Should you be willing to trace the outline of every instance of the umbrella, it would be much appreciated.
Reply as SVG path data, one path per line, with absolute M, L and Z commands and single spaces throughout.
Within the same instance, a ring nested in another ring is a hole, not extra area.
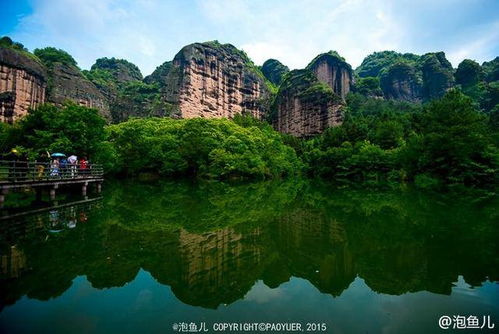
M 72 155 L 67 158 L 69 159 L 67 159 L 69 163 L 74 164 L 77 162 L 77 156 L 73 155 Z
M 66 155 L 62 153 L 54 153 L 50 156 L 55 157 L 66 157 Z

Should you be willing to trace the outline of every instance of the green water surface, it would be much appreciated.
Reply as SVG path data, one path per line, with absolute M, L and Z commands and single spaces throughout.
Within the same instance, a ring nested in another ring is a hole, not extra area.
M 366 189 L 351 187 L 339 188 L 323 182 L 295 180 L 237 184 L 160 181 L 146 183 L 135 181 L 110 182 L 104 185 L 102 196 L 91 194 L 89 202 L 59 203 L 57 208 L 0 222 L 0 332 L 17 333 L 47 332 L 54 333 L 170 333 L 179 322 L 204 324 L 212 333 L 215 322 L 300 322 L 306 332 L 308 323 L 324 324 L 327 333 L 441 333 L 437 320 L 443 315 L 489 316 L 499 325 L 499 199 L 483 194 L 435 194 L 406 189 Z

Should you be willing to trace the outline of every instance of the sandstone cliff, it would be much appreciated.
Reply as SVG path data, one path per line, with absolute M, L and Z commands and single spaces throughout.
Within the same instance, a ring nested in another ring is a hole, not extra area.
M 157 81 L 160 76 L 155 70 L 155 76 L 150 76 L 143 80 L 141 72 L 137 66 L 123 59 L 109 58 L 99 58 L 89 71 L 83 71 L 84 75 L 92 82 L 105 97 L 108 102 L 112 121 L 118 123 L 126 120 L 130 117 L 167 116 L 166 108 L 165 104 L 161 102 L 160 95 L 160 85 Z
M 407 63 L 400 62 L 391 66 L 381 74 L 381 87 L 385 97 L 389 99 L 397 99 L 412 102 L 421 102 L 421 81 L 417 76 L 415 67 Z
M 450 89 L 454 84 L 453 70 L 452 66 L 445 56 L 445 52 L 438 52 L 436 53 L 429 53 L 422 56 L 422 65 L 423 87 L 423 98 L 426 100 L 442 97 L 448 89 Z
M 23 49 L 3 46 L 0 49 L 0 121 L 7 122 L 12 122 L 27 114 L 29 109 L 33 108 L 42 103 L 49 102 L 60 105 L 69 100 L 85 106 L 99 109 L 102 115 L 109 118 L 109 108 L 107 98 L 96 88 L 94 84 L 84 77 L 82 73 L 74 64 L 59 62 L 51 58 L 54 54 L 43 53 L 44 49 L 55 53 L 64 51 L 53 48 L 38 49 L 41 55 L 48 58 L 40 58 Z
M 265 256 L 268 250 L 270 242 L 269 237 L 262 236 L 261 228 L 257 228 L 241 233 L 231 228 L 226 228 L 201 234 L 191 233 L 182 229 L 179 234 L 179 256 L 181 265 L 178 269 L 181 283 L 171 288 L 177 297 L 188 304 L 216 309 L 221 303 L 226 304 L 233 303 L 249 291 L 263 269 L 268 260 Z
M 338 95 L 344 100 L 347 94 L 348 94 L 353 83 L 353 72 L 351 66 L 341 57 L 334 51 L 329 51 L 331 52 L 321 54 L 316 57 L 312 61 L 306 68 L 310 70 L 315 74 L 319 81 L 326 83 L 333 91 L 334 93 Z
M 150 84 L 157 83 L 160 87 L 164 87 L 166 83 L 166 79 L 170 70 L 172 67 L 172 61 L 166 61 L 155 69 L 152 74 L 149 75 L 145 77 L 143 81 L 146 83 Z
M 275 85 L 279 85 L 282 81 L 285 74 L 289 72 L 289 68 L 277 60 L 275 59 L 267 59 L 263 64 L 261 68 L 262 72 L 269 81 Z
M 93 83 L 86 79 L 77 67 L 68 64 L 58 63 L 54 63 L 49 69 L 49 83 L 47 93 L 47 101 L 57 105 L 61 105 L 68 100 L 76 102 L 76 103 L 84 106 L 98 109 L 104 117 L 109 118 L 109 108 L 108 101 L 101 92 L 97 89 Z
M 498 81 L 499 81 L 499 55 L 492 60 L 487 62 L 482 62 L 482 66 L 484 73 L 485 81 L 489 82 Z
M 168 73 L 163 91 L 164 100 L 168 103 L 174 105 L 173 116 L 184 118 L 202 117 L 209 118 L 220 118 L 224 117 L 231 118 L 235 115 L 245 112 L 257 118 L 263 118 L 265 111 L 264 100 L 269 94 L 269 90 L 262 75 L 245 54 L 230 44 L 221 44 L 217 42 L 194 43 L 185 47 L 175 56 L 171 68 Z
M 328 127 L 340 124 L 342 120 L 342 100 L 340 96 L 334 93 L 330 86 L 320 81 L 311 70 L 304 69 L 302 70 L 294 70 L 285 76 L 284 80 L 280 87 L 275 100 L 273 108 L 272 122 L 274 126 L 278 131 L 300 137 L 306 137 L 318 134 L 322 132 Z
M 365 57 L 360 66 L 356 68 L 355 72 L 358 76 L 362 78 L 371 77 L 377 77 L 381 75 L 383 71 L 387 69 L 394 64 L 402 62 L 414 64 L 418 62 L 420 56 L 410 53 L 404 53 L 404 54 L 393 51 L 383 51 L 379 52 L 375 52 Z
M 29 108 L 34 108 L 39 104 L 44 102 L 46 89 L 46 72 L 43 66 L 26 52 L 21 51 L 6 47 L 0 47 L 0 122 L 6 122 L 10 123 L 27 114 Z
M 396 99 L 414 102 L 426 101 L 443 96 L 448 89 L 454 86 L 454 70 L 443 52 L 429 53 L 421 56 L 410 53 L 401 54 L 394 51 L 384 51 L 382 52 L 376 52 L 366 57 L 361 64 L 356 70 L 357 75 L 362 78 L 379 78 L 384 97 L 390 99 Z
M 92 71 L 100 70 L 108 72 L 117 83 L 123 83 L 131 81 L 142 80 L 142 75 L 139 68 L 135 64 L 131 63 L 124 59 L 110 58 L 104 57 L 96 60 L 95 64 L 92 65 L 91 70 Z

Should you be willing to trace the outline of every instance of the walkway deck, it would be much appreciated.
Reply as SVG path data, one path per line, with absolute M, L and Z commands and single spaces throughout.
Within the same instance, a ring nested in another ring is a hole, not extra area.
M 87 168 L 81 168 L 77 165 L 67 165 L 62 167 L 56 168 L 47 163 L 32 162 L 24 161 L 4 161 L 0 160 L 0 208 L 5 200 L 5 196 L 11 189 L 34 188 L 39 192 L 42 188 L 49 188 L 51 201 L 55 199 L 55 191 L 62 185 L 80 185 L 82 190 L 82 194 L 86 195 L 88 185 L 92 183 L 96 184 L 98 193 L 101 189 L 101 185 L 104 180 L 103 175 L 103 169 L 101 165 L 93 164 L 89 164 Z

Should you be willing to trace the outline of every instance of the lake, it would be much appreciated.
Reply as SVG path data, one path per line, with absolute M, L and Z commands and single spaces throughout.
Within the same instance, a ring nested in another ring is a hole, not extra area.
M 440 333 L 439 320 L 441 316 L 477 316 L 481 326 L 486 316 L 499 327 L 499 199 L 482 193 L 461 195 L 426 193 L 409 188 L 394 189 L 343 187 L 312 180 L 293 180 L 232 184 L 217 182 L 160 181 L 151 182 L 117 181 L 105 183 L 102 195 L 90 194 L 88 198 L 65 196 L 51 209 L 37 208 L 38 212 L 0 221 L 1 288 L 0 293 L 0 331 L 12 333 L 44 332 L 59 333 L 87 333 L 179 332 L 185 324 L 204 325 L 211 332 L 222 323 L 299 323 L 304 331 L 338 333 Z M 19 197 L 19 201 L 29 202 L 30 197 Z M 23 213 L 18 207 L 8 213 Z

